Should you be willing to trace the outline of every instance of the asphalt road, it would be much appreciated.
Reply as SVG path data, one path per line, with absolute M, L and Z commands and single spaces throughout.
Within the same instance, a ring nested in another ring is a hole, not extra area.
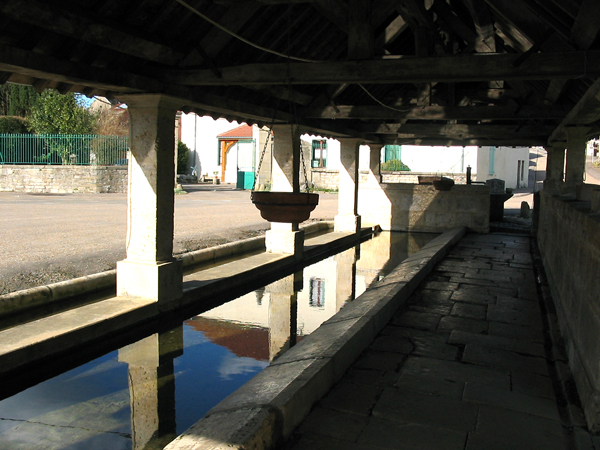
M 125 259 L 126 213 L 126 194 L 32 194 L 4 192 L 0 194 L 0 230 L 2 254 L 0 261 L 0 294 L 15 290 L 63 280 L 114 268 L 116 261 Z M 250 200 L 250 192 L 235 189 L 227 185 L 191 185 L 183 187 L 189 193 L 175 196 L 175 220 L 174 253 L 182 253 L 260 234 L 269 227 Z M 337 194 L 321 194 L 319 204 L 310 219 L 332 219 L 337 212 Z

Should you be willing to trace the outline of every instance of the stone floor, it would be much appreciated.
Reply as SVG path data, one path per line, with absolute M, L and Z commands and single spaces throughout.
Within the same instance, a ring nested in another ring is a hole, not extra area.
M 553 342 L 545 300 L 539 301 L 529 237 L 507 234 L 468 235 L 460 241 L 337 384 L 314 408 L 285 445 L 286 450 L 359 450 L 380 449 L 435 450 L 600 449 L 600 441 L 587 434 L 577 399 L 569 398 L 562 386 L 569 383 L 563 351 Z

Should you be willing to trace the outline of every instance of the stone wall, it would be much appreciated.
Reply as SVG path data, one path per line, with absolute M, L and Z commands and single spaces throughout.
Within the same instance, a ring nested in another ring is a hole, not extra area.
M 583 201 L 566 201 L 541 190 L 541 203 L 537 238 L 546 274 L 557 312 L 561 333 L 564 339 L 570 367 L 573 374 L 589 428 L 594 432 L 600 432 L 600 213 L 591 214 L 590 203 Z
M 442 176 L 453 179 L 458 184 L 466 184 L 466 174 L 462 173 L 453 174 L 455 173 L 430 173 L 414 172 L 401 171 L 397 172 L 382 172 L 382 182 L 387 183 L 401 183 L 418 184 L 418 176 Z
M 311 171 L 311 179 L 313 184 L 315 188 L 320 189 L 329 189 L 333 190 L 338 189 L 339 185 L 339 170 L 332 170 L 324 168 L 312 168 Z
M 484 233 L 489 233 L 490 188 L 483 185 L 456 185 L 449 191 L 437 191 L 433 186 L 403 183 L 383 183 L 379 185 L 363 183 L 359 187 L 358 212 L 362 219 L 362 224 L 379 224 L 383 230 L 425 232 L 442 232 L 451 228 L 463 226 L 475 232 Z
M 382 172 L 382 183 L 401 183 L 418 184 L 418 176 L 428 176 L 441 175 L 453 179 L 458 184 L 466 184 L 466 174 L 462 173 L 453 174 L 447 173 L 442 174 L 436 173 L 425 173 L 417 172 L 400 171 L 396 172 Z M 313 186 L 318 189 L 337 189 L 339 185 L 339 174 L 338 170 L 334 170 L 323 168 L 311 168 Z M 366 181 L 368 170 L 360 170 L 360 182 Z
M 0 165 L 0 191 L 7 191 L 37 193 L 71 193 L 75 192 L 88 193 L 127 193 L 127 166 L 88 166 L 66 165 L 62 166 L 46 165 Z

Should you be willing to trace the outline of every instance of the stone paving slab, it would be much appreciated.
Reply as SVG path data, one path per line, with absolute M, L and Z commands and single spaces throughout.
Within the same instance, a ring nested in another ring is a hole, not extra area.
M 285 450 L 303 450 L 309 448 L 355 449 L 490 450 L 542 449 L 547 450 L 594 449 L 594 439 L 579 424 L 569 426 L 555 396 L 560 390 L 550 376 L 549 364 L 553 364 L 552 355 L 565 355 L 545 339 L 528 237 L 499 235 L 467 235 L 450 251 L 363 353 L 330 395 L 321 400 L 319 408 L 352 412 L 352 386 L 357 386 L 356 414 L 369 419 L 357 439 L 345 441 L 342 446 L 339 439 L 320 441 L 321 432 L 303 425 L 288 443 Z M 328 416 L 319 413 L 319 429 L 327 428 Z
M 359 444 L 365 444 L 384 449 L 420 450 L 427 449 L 463 450 L 467 436 L 466 432 L 437 427 L 409 422 L 399 422 L 376 418 L 373 418 L 366 427 L 358 441 Z

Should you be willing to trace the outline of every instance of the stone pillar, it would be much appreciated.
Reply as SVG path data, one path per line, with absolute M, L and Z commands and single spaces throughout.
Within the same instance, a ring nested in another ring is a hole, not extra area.
M 381 173 L 380 169 L 381 161 L 381 151 L 385 146 L 374 145 L 370 145 L 370 153 L 369 170 L 367 178 L 367 184 L 370 186 L 378 186 L 381 182 Z
M 272 159 L 272 183 L 271 190 L 277 192 L 300 192 L 300 133 L 297 125 L 273 125 L 274 143 Z M 304 242 L 304 232 L 299 230 L 298 223 L 281 223 L 271 222 L 271 229 L 266 232 L 265 241 L 267 252 L 289 254 L 294 255 L 298 259 L 302 259 Z
M 546 178 L 544 182 L 544 189 L 550 192 L 558 192 L 563 182 L 564 176 L 565 151 L 566 147 L 566 142 L 560 141 L 556 141 L 546 147 L 547 157 Z
M 128 363 L 128 373 L 131 409 L 132 439 L 132 446 L 133 450 L 149 448 L 161 448 L 176 437 L 175 381 L 173 359 L 183 354 L 183 330 L 181 326 L 165 333 L 157 333 L 119 350 L 118 361 Z
M 117 296 L 148 298 L 159 301 L 162 308 L 167 309 L 173 306 L 174 301 L 182 297 L 182 262 L 173 258 L 174 208 L 174 127 L 176 104 L 160 95 L 122 95 L 121 100 L 127 103 L 130 116 L 130 147 L 127 227 L 126 259 L 117 263 Z
M 287 276 L 269 285 L 267 289 L 270 294 L 269 311 L 269 357 L 271 362 L 291 347 L 296 344 L 297 324 L 297 293 L 302 287 L 302 271 L 294 274 Z
M 577 191 L 577 186 L 583 184 L 583 179 L 585 172 L 586 154 L 587 134 L 590 128 L 584 127 L 565 127 L 565 131 L 567 135 L 567 148 L 565 182 L 562 192 L 564 194 L 573 194 Z
M 339 232 L 359 232 L 361 225 L 360 217 L 357 212 L 358 186 L 358 154 L 361 141 L 357 139 L 345 138 L 340 139 L 341 147 L 340 155 L 341 165 L 339 175 L 338 213 L 335 217 L 334 226 L 334 231 Z
M 356 260 L 357 262 L 360 247 L 352 247 L 352 248 L 337 254 L 333 257 L 336 263 L 336 312 L 342 308 L 346 302 L 354 300 L 356 292 Z

